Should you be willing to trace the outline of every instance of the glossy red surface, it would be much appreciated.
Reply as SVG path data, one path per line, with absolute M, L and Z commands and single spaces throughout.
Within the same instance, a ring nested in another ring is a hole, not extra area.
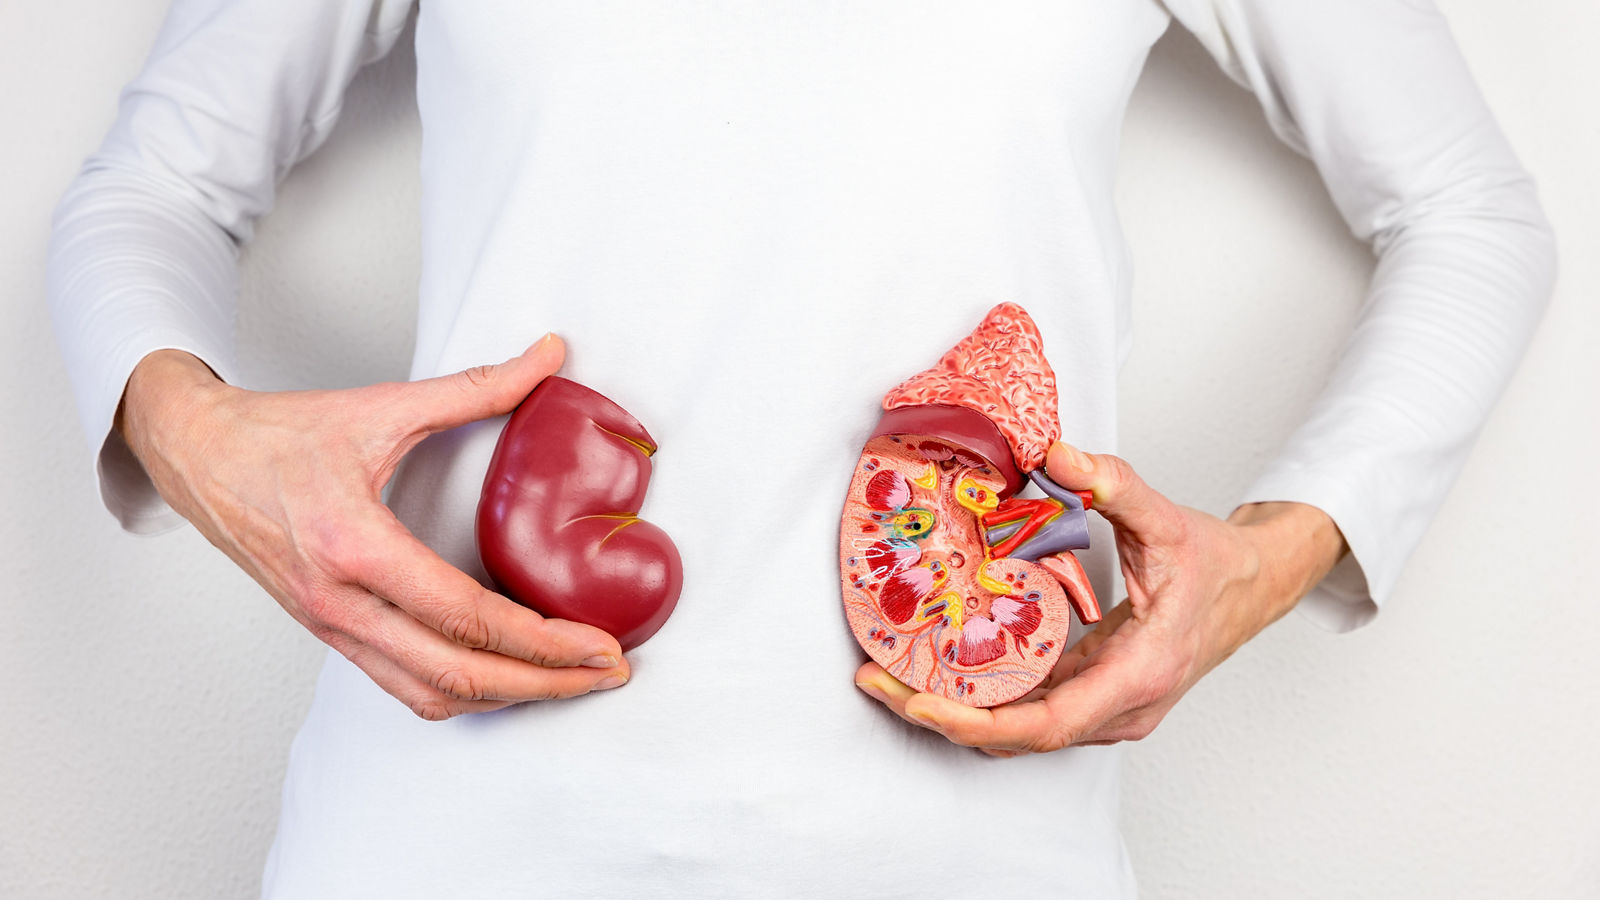
M 955 444 L 974 451 L 992 466 L 1005 479 L 1007 497 L 1019 491 L 1026 482 L 1023 473 L 1017 468 L 1006 440 L 995 423 L 983 415 L 965 407 L 942 404 L 923 405 L 899 407 L 885 411 L 870 436 L 901 434 L 930 434 L 943 436 Z
M 683 583 L 679 552 L 664 530 L 638 517 L 650 479 L 655 443 L 639 421 L 605 396 L 567 379 L 552 376 L 540 384 L 512 415 L 499 440 L 485 480 L 476 523 L 478 548 L 485 568 L 502 593 L 544 615 L 587 623 L 613 634 L 626 652 L 655 634 L 674 609 Z

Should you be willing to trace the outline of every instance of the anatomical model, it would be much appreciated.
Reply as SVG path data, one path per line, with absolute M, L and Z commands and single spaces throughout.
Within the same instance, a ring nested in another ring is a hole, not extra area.
M 655 443 L 641 424 L 613 401 L 566 378 L 547 377 L 513 413 L 498 441 L 486 478 L 477 514 L 476 534 L 481 560 L 497 587 L 510 598 L 547 616 L 588 623 L 613 634 L 625 652 L 644 642 L 660 628 L 675 607 L 682 585 L 682 562 L 673 541 L 658 527 L 637 517 L 650 479 Z
M 1071 550 L 1089 547 L 1086 513 L 1090 495 L 1059 488 L 1042 470 L 1047 449 L 1060 437 L 1056 385 L 1036 326 L 1020 306 L 1009 302 L 993 308 L 976 330 L 930 368 L 891 390 L 882 403 L 885 411 L 861 455 L 847 495 L 839 534 L 844 607 L 854 636 L 871 657 L 895 677 L 915 690 L 937 693 L 973 706 L 993 706 L 1019 698 L 1043 681 L 1061 655 L 1068 632 L 1070 608 L 1086 623 L 1098 622 L 1101 613 L 1086 575 Z M 1015 496 L 1030 480 L 1045 496 L 1031 499 Z

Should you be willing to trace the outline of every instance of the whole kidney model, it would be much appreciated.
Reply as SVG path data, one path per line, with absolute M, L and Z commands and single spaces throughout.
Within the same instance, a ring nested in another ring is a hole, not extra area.
M 639 421 L 610 399 L 571 380 L 551 375 L 518 406 L 500 436 L 486 476 L 477 513 L 476 536 L 481 560 L 497 588 L 510 598 L 548 616 L 596 625 L 616 637 L 626 652 L 655 634 L 673 611 L 682 588 L 682 565 L 678 550 L 664 530 L 638 517 L 651 475 L 656 444 Z
M 906 685 L 975 706 L 994 706 L 1019 698 L 1044 681 L 1063 651 L 1072 612 L 1087 624 L 1100 621 L 1099 607 L 1085 572 L 1071 550 L 1088 548 L 1088 493 L 1064 490 L 1044 475 L 1045 452 L 1060 436 L 1057 387 L 1036 326 L 1020 306 L 1008 302 L 992 309 L 980 325 L 933 366 L 890 391 L 883 401 L 884 413 L 860 456 L 844 504 L 839 539 L 844 610 L 854 635 L 869 656 Z M 1016 496 L 1031 481 L 1043 495 L 1034 499 Z

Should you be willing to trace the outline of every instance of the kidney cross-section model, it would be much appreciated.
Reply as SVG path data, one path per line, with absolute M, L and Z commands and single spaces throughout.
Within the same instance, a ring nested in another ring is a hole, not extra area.
M 975 706 L 994 706 L 1019 698 L 1044 681 L 1062 653 L 1074 610 L 1084 623 L 1098 622 L 1101 613 L 1087 577 L 1071 550 L 1088 548 L 1088 493 L 1063 490 L 1043 470 L 1046 451 L 1060 437 L 1056 384 L 1036 326 L 1020 306 L 1009 302 L 993 308 L 975 331 L 942 357 L 936 366 L 905 381 L 884 398 L 885 411 L 861 455 L 851 481 L 841 521 L 840 554 L 844 608 L 854 636 L 872 658 L 906 685 Z M 1031 481 L 1044 496 L 1024 499 L 1017 494 Z
M 510 598 L 545 615 L 594 625 L 614 635 L 625 652 L 644 642 L 662 626 L 675 607 L 682 585 L 682 563 L 675 545 L 663 530 L 639 517 L 651 473 L 656 444 L 639 421 L 612 400 L 569 379 L 547 377 L 512 414 L 499 439 L 486 476 L 477 513 L 476 534 L 480 557 L 495 586 Z

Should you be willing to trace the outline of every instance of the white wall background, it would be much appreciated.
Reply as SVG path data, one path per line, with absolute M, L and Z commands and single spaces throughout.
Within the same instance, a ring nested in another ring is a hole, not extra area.
M 1484 90 L 1541 189 L 1563 245 L 1560 290 L 1527 362 L 1490 421 L 1465 473 L 1377 623 L 1337 637 L 1290 616 L 1201 683 L 1155 734 L 1130 750 L 1123 822 L 1147 898 L 1600 897 L 1600 660 L 1600 603 L 1585 569 L 1598 549 L 1600 366 L 1600 63 L 1589 52 L 1600 8 L 1589 0 L 1528 3 L 1440 0 Z M 43 304 L 43 264 L 51 206 L 112 119 L 117 89 L 137 70 L 163 12 L 164 0 L 0 0 L 0 327 L 7 376 L 0 384 L 0 696 L 0 897 L 210 898 L 255 896 L 289 742 L 307 704 L 322 648 L 193 531 L 147 540 L 122 535 L 100 507 Z M 1125 373 L 1124 451 L 1151 481 L 1185 503 L 1223 514 L 1317 388 L 1359 303 L 1371 260 L 1346 233 L 1309 165 L 1273 141 L 1249 95 L 1231 85 L 1188 35 L 1176 31 L 1160 43 L 1129 116 L 1119 188 L 1137 267 L 1137 349 Z M 405 376 L 410 350 L 417 249 L 413 61 L 404 49 L 359 78 L 333 141 L 292 175 L 246 260 L 240 340 L 254 387 L 345 386 Z

